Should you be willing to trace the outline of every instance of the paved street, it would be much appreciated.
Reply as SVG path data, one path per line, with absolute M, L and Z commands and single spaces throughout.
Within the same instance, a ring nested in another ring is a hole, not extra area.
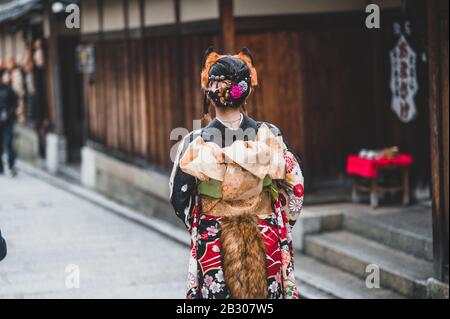
M 187 248 L 145 227 L 111 213 L 98 206 L 21 172 L 17 178 L 13 179 L 0 175 L 0 227 L 4 236 L 7 240 L 9 249 L 7 258 L 0 263 L 0 298 L 184 298 L 189 252 Z M 66 268 L 73 263 L 79 268 L 80 288 L 66 288 L 66 281 L 70 284 L 76 283 L 76 268 Z

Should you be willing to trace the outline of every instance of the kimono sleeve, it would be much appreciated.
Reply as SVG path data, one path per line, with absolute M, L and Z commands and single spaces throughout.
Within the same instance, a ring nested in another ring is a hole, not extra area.
M 292 228 L 301 212 L 304 199 L 304 177 L 300 157 L 296 154 L 288 147 L 285 149 L 286 175 L 285 179 L 279 183 L 280 189 L 279 195 L 280 197 L 280 202 L 286 214 L 289 224 Z
M 286 175 L 284 180 L 278 180 L 279 192 L 279 198 L 282 208 L 286 214 L 287 219 L 291 228 L 294 226 L 297 219 L 301 212 L 304 198 L 304 180 L 302 160 L 300 155 L 290 148 L 284 137 L 282 138 L 285 145 L 284 154 L 286 169 Z M 270 123 L 270 128 L 276 136 L 282 136 L 280 130 Z
M 187 135 L 179 145 L 175 159 L 169 183 L 170 193 L 170 201 L 175 211 L 175 213 L 183 222 L 189 231 L 192 223 L 192 216 L 191 214 L 196 202 L 196 178 L 182 171 L 179 165 L 179 161 L 191 138 L 191 135 Z

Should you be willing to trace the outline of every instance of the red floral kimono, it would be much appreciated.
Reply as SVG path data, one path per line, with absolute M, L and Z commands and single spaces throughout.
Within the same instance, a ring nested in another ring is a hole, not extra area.
M 237 135 L 215 118 L 206 128 L 193 132 L 184 139 L 179 148 L 170 181 L 171 201 L 177 215 L 182 219 L 191 235 L 191 253 L 189 265 L 187 295 L 188 299 L 207 298 L 220 299 L 233 297 L 224 274 L 222 250 L 222 222 L 224 210 L 236 210 L 239 215 L 241 208 L 231 207 L 224 199 L 237 199 L 246 207 L 266 207 L 262 205 L 249 206 L 245 205 L 266 192 L 271 200 L 268 210 L 264 208 L 254 214 L 259 232 L 264 244 L 267 285 L 267 298 L 278 298 L 295 299 L 299 297 L 295 282 L 291 230 L 301 210 L 303 202 L 303 176 L 299 158 L 286 145 L 278 129 L 269 123 L 257 122 L 244 115 L 239 129 L 251 134 Z M 250 160 L 255 153 L 258 158 L 266 156 L 269 160 L 261 164 Z M 235 136 L 230 141 L 226 139 L 226 134 Z M 222 161 L 223 157 L 228 158 L 228 164 Z

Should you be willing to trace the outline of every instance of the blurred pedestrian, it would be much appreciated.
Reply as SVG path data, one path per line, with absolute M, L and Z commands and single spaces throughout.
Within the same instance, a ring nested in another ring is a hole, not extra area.
M 6 241 L 4 239 L 1 234 L 1 229 L 0 232 L 0 261 L 4 259 L 6 257 L 7 251 Z
M 4 147 L 6 147 L 9 168 L 11 176 L 15 176 L 17 172 L 15 168 L 15 160 L 16 156 L 13 144 L 13 130 L 17 117 L 16 113 L 18 104 L 18 97 L 9 84 L 3 82 L 5 71 L 4 69 L 0 69 L 0 154 L 3 154 Z M 0 160 L 0 174 L 4 172 L 3 165 L 3 160 Z
M 24 71 L 22 67 L 17 64 L 13 57 L 8 57 L 6 60 L 5 67 L 6 71 L 4 72 L 10 76 L 5 77 L 9 79 L 8 83 L 12 89 L 18 97 L 18 105 L 16 113 L 16 119 L 20 123 L 24 123 L 25 119 L 25 108 L 24 104 L 25 88 Z

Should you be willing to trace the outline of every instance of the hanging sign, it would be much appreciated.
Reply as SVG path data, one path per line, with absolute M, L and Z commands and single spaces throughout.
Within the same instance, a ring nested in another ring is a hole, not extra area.
M 80 73 L 88 74 L 91 75 L 94 73 L 95 69 L 95 65 L 94 50 L 93 46 L 89 45 L 78 45 L 76 49 L 77 57 L 77 68 Z
M 417 115 L 417 111 L 415 103 L 415 99 L 418 89 L 416 66 L 416 54 L 407 41 L 405 37 L 396 25 L 394 25 L 394 29 L 399 35 L 398 41 L 394 48 L 390 52 L 391 74 L 390 88 L 392 93 L 391 106 L 392 109 L 397 115 L 402 122 L 407 123 L 413 120 Z

